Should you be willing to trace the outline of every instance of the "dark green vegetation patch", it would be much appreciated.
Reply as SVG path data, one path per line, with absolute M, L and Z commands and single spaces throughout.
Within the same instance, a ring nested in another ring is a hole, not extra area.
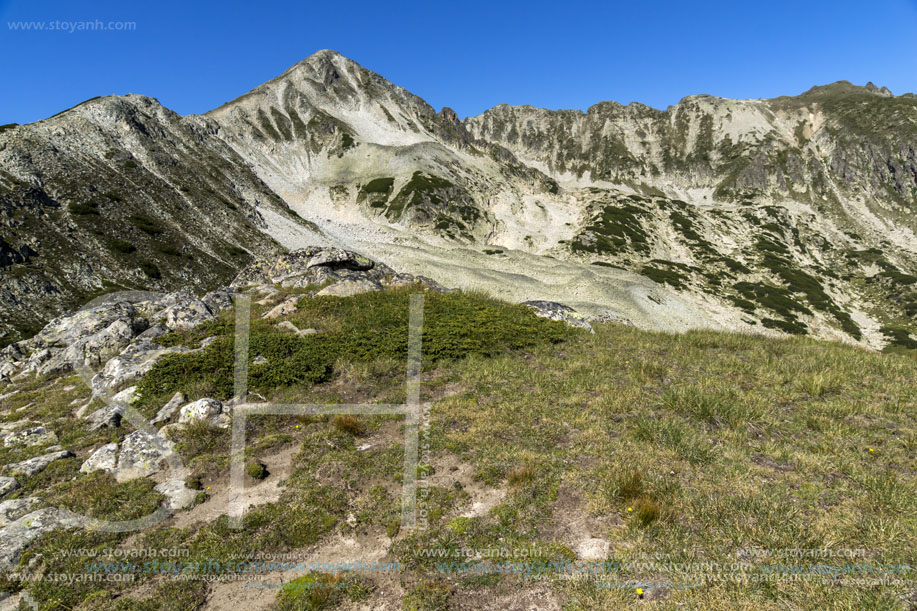
M 382 358 L 404 359 L 407 353 L 409 290 L 395 290 L 369 293 L 348 298 L 318 297 L 304 299 L 290 321 L 303 327 L 317 325 L 321 333 L 302 337 L 280 330 L 265 321 L 253 321 L 249 343 L 251 359 L 262 355 L 268 363 L 249 365 L 249 386 L 253 391 L 266 392 L 279 387 L 310 386 L 331 379 L 337 360 L 366 363 Z M 423 358 L 426 369 L 437 363 L 473 355 L 494 356 L 505 351 L 561 341 L 575 332 L 562 323 L 537 317 L 527 307 L 503 303 L 480 295 L 468 293 L 439 294 L 428 293 L 425 302 L 423 337 Z M 166 355 L 141 381 L 138 388 L 145 404 L 153 405 L 165 395 L 188 388 L 222 399 L 230 397 L 233 391 L 233 325 L 226 320 L 202 327 L 196 334 L 218 335 L 218 339 L 199 353 Z

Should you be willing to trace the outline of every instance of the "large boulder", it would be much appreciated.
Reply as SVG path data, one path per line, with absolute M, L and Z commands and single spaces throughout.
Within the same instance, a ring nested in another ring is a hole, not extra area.
M 185 331 L 193 329 L 203 323 L 214 319 L 215 315 L 205 303 L 201 300 L 193 299 L 172 305 L 156 315 L 157 322 L 161 320 L 171 331 Z
M 84 473 L 90 473 L 97 470 L 103 470 L 113 475 L 117 469 L 117 463 L 119 444 L 114 442 L 102 446 L 93 452 L 87 460 L 80 466 L 80 471 Z
M 179 423 L 184 424 L 199 420 L 212 421 L 223 412 L 223 406 L 220 401 L 210 398 L 203 398 L 183 406 L 180 410 Z
M 336 285 L 344 281 L 356 284 L 344 284 L 333 290 L 341 294 L 354 294 L 368 290 L 376 290 L 382 286 L 397 286 L 414 285 L 435 290 L 443 290 L 436 282 L 423 277 L 397 273 L 389 267 L 352 251 L 330 247 L 310 247 L 293 251 L 274 260 L 259 260 L 249 265 L 233 281 L 232 288 L 272 285 L 297 288 L 304 288 L 321 284 Z
M 180 346 L 165 348 L 150 341 L 143 341 L 134 343 L 119 355 L 108 361 L 100 373 L 94 376 L 91 381 L 93 395 L 103 397 L 116 391 L 127 385 L 135 382 L 146 373 L 150 371 L 158 360 L 167 354 L 181 352 L 186 352 L 190 349 Z
M 541 317 L 557 321 L 561 321 L 571 326 L 587 330 L 591 333 L 595 332 L 584 316 L 569 306 L 555 302 L 537 300 L 524 302 L 522 304 L 534 310 L 535 315 Z
M 23 551 L 36 540 L 43 535 L 56 530 L 81 527 L 85 521 L 79 516 L 63 509 L 43 508 L 20 517 L 0 530 L 0 570 L 7 571 L 18 564 Z
M 382 289 L 381 284 L 374 280 L 357 278 L 358 279 L 344 279 L 322 289 L 316 293 L 316 296 L 329 296 L 346 297 L 369 292 L 378 291 Z
M 32 476 L 42 471 L 55 461 L 75 456 L 68 450 L 60 450 L 8 465 L 5 467 L 14 475 Z
M 121 444 L 116 467 L 112 475 L 120 482 L 148 476 L 161 470 L 163 462 L 167 461 L 174 452 L 174 443 L 160 436 L 144 430 L 137 430 L 126 437 Z
M 38 497 L 22 497 L 24 498 L 12 499 L 0 502 L 0 527 L 3 527 L 14 521 L 20 517 L 28 513 L 43 501 Z
M 19 488 L 20 486 L 18 482 L 15 478 L 6 476 L 0 476 L 0 497 L 4 496 L 9 493 Z

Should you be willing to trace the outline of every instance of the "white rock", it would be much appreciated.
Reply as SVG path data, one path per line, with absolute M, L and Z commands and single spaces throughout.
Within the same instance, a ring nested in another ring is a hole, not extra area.
M 222 402 L 211 398 L 203 398 L 183 406 L 180 411 L 179 423 L 185 424 L 197 420 L 208 420 L 214 418 L 222 413 Z
M 80 471 L 84 473 L 89 473 L 98 470 L 102 470 L 113 474 L 117 467 L 118 443 L 113 442 L 102 446 L 93 452 L 93 453 L 81 466 Z

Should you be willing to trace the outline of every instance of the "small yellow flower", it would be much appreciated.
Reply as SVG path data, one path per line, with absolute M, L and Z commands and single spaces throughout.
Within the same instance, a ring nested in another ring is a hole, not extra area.
M 642 588 L 637 588 L 636 591 L 637 594 L 642 596 L 644 592 L 643 592 Z
M 632 507 L 628 507 L 627 510 L 629 512 L 631 512 L 633 510 Z
M 872 448 L 868 448 L 869 453 L 870 452 L 874 452 L 874 449 Z

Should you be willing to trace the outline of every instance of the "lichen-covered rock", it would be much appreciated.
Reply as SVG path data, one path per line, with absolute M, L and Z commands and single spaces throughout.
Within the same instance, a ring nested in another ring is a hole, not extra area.
M 210 398 L 203 398 L 183 406 L 180 410 L 179 423 L 186 424 L 195 421 L 201 420 L 212 421 L 223 412 L 223 406 L 220 401 Z
M 285 300 L 264 314 L 262 318 L 269 320 L 273 320 L 283 316 L 287 316 L 297 311 L 297 305 L 301 297 L 296 296 Z
M 571 326 L 588 330 L 589 332 L 594 333 L 594 331 L 584 316 L 580 314 L 571 307 L 556 302 L 535 300 L 537 301 L 527 301 L 522 304 L 534 310 L 537 316 L 557 321 L 561 321 Z
M 172 397 L 157 413 L 151 423 L 156 424 L 169 420 L 172 416 L 185 402 L 185 395 L 179 391 L 175 393 Z
M 367 279 L 345 279 L 326 287 L 316 293 L 316 296 L 328 296 L 347 297 L 369 292 L 377 291 L 382 289 L 381 285 L 375 281 Z
M 75 456 L 68 450 L 60 450 L 8 465 L 5 467 L 14 475 L 32 476 L 42 471 L 55 461 Z
M 156 485 L 155 490 L 166 496 L 165 507 L 171 511 L 176 511 L 188 508 L 193 505 L 199 493 L 197 490 L 190 489 L 186 487 L 184 481 L 177 479 L 169 479 Z
M 148 341 L 134 343 L 119 355 L 108 361 L 100 373 L 92 378 L 91 385 L 94 396 L 104 396 L 136 381 L 150 370 L 160 358 L 167 354 L 179 352 L 187 352 L 188 348 L 180 346 L 166 348 Z
M 148 476 L 161 470 L 163 462 L 169 459 L 174 451 L 174 443 L 160 436 L 144 430 L 137 430 L 126 437 L 121 444 L 116 468 L 113 474 L 117 481 L 121 482 Z
M 56 434 L 42 426 L 38 426 L 11 433 L 4 437 L 4 447 L 19 446 L 28 446 L 51 445 L 57 443 L 58 439 Z
M 113 442 L 102 446 L 93 452 L 87 460 L 80 466 L 80 471 L 84 473 L 90 473 L 97 470 L 102 470 L 114 474 L 117 469 L 117 465 L 118 451 L 119 447 L 118 443 Z
M 19 488 L 20 486 L 18 482 L 15 478 L 6 476 L 0 476 L 0 497 L 1 497 Z
M 424 277 L 397 273 L 389 267 L 352 251 L 329 247 L 309 247 L 293 251 L 272 261 L 260 260 L 253 263 L 240 273 L 232 283 L 233 287 L 264 287 L 263 294 L 270 285 L 279 285 L 285 287 L 304 288 L 321 284 L 335 285 L 345 282 L 328 294 L 355 294 L 369 290 L 377 290 L 382 286 L 396 286 L 415 285 L 437 290 L 443 287 Z
M 52 508 L 43 508 L 27 514 L 19 518 L 0 529 L 0 570 L 5 571 L 18 564 L 22 552 L 37 539 L 43 535 L 55 530 L 81 527 L 85 521 L 79 516 L 67 510 Z
M 233 292 L 226 290 L 216 290 L 208 293 L 201 298 L 201 300 L 208 308 L 212 312 L 216 314 L 233 306 Z
M 23 497 L 25 498 L 12 499 L 0 502 L 0 527 L 4 527 L 29 512 L 42 502 L 41 498 L 37 497 Z
M 185 331 L 190 330 L 203 323 L 214 319 L 215 315 L 203 301 L 199 300 L 190 300 L 170 306 L 157 315 L 157 318 L 164 321 L 165 325 L 172 331 Z

